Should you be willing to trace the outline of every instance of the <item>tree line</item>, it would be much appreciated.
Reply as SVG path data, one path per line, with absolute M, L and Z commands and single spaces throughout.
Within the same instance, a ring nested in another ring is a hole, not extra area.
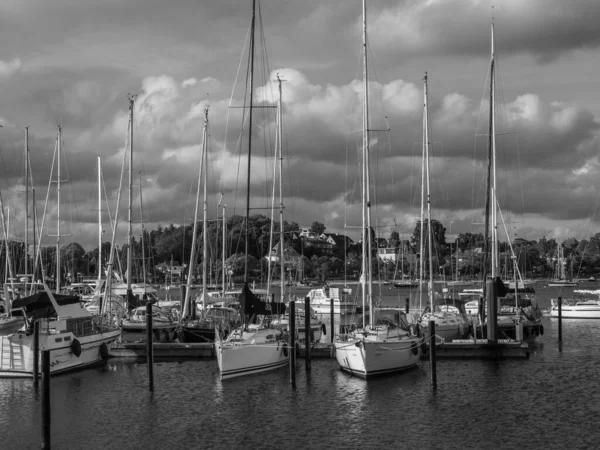
M 513 259 L 524 277 L 551 277 L 555 272 L 559 245 L 562 245 L 567 269 L 574 278 L 600 273 L 600 232 L 588 239 L 578 240 L 572 237 L 561 242 L 543 237 L 537 240 L 516 239 L 511 243 L 499 242 L 499 263 L 501 272 L 508 277 L 513 271 Z M 309 246 L 306 239 L 301 237 L 298 223 L 285 221 L 283 225 L 284 248 L 294 250 L 295 257 L 285 258 L 285 277 L 294 281 L 312 279 L 323 281 L 334 278 L 358 279 L 362 264 L 362 245 L 360 241 L 345 248 L 335 247 L 326 253 L 315 246 Z M 144 230 L 132 239 L 132 279 L 139 282 L 145 279 L 154 283 L 164 283 L 167 273 L 156 268 L 161 265 L 184 264 L 189 268 L 193 229 L 192 225 L 171 225 L 153 230 Z M 480 233 L 462 233 L 451 242 L 446 242 L 446 229 L 440 221 L 432 220 L 432 251 L 423 250 L 423 258 L 432 258 L 435 276 L 476 278 L 482 274 L 484 236 Z M 234 282 L 244 279 L 246 238 L 245 217 L 237 215 L 226 219 L 225 250 L 223 255 L 223 224 L 221 220 L 207 222 L 207 262 L 211 281 L 218 282 L 224 264 Z M 418 276 L 415 261 L 420 255 L 421 225 L 419 221 L 409 239 L 402 239 L 397 231 L 393 231 L 384 240 L 371 229 L 373 274 L 384 281 L 403 276 Z M 250 216 L 248 223 L 248 276 L 249 280 L 266 281 L 268 268 L 267 257 L 279 242 L 279 223 L 262 214 Z M 79 243 L 73 242 L 61 248 L 61 283 L 98 275 L 99 264 L 104 271 L 110 252 L 110 244 L 106 242 L 87 252 Z M 56 280 L 56 246 L 42 246 L 41 251 L 41 265 L 33 276 L 40 280 L 42 272 L 47 280 Z M 11 239 L 8 244 L 15 275 L 25 273 L 25 244 Z M 114 270 L 118 273 L 128 273 L 127 262 L 128 244 L 115 248 Z M 199 273 L 203 258 L 203 228 L 200 222 L 195 264 Z M 385 261 L 376 257 L 380 247 L 397 249 L 397 260 Z M 0 270 L 8 277 L 6 243 L 2 242 L 0 253 Z M 271 266 L 272 279 L 279 279 L 281 269 L 277 257 Z M 327 230 L 321 222 L 313 222 L 310 230 L 319 235 Z M 28 272 L 33 273 L 33 259 L 30 248 L 27 259 Z

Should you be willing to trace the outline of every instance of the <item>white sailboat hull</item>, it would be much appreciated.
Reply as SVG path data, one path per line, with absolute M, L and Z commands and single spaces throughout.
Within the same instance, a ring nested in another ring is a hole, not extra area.
M 19 317 L 4 317 L 0 319 L 0 335 L 8 335 L 13 333 L 17 331 L 23 324 L 23 318 Z
M 562 304 L 561 318 L 565 319 L 600 319 L 600 302 L 595 301 L 593 302 L 589 301 L 587 302 L 578 302 L 575 304 Z M 558 309 L 558 305 L 553 302 L 553 305 L 550 312 L 550 316 L 553 318 L 559 318 Z
M 364 378 L 398 372 L 410 369 L 417 365 L 421 355 L 420 338 L 415 337 L 392 341 L 373 341 L 366 339 L 356 339 L 350 338 L 346 341 L 338 340 L 334 341 L 336 359 L 342 370 Z
M 334 302 L 334 314 L 351 314 L 355 312 L 356 308 L 355 303 L 338 302 Z M 331 305 L 329 302 L 325 302 L 311 301 L 310 307 L 317 313 L 322 314 L 331 314 Z
M 218 337 L 215 342 L 215 351 L 219 368 L 221 375 L 221 379 L 227 379 L 274 370 L 286 366 L 289 360 L 289 352 L 281 331 L 276 329 L 260 329 L 253 332 L 244 332 L 243 337 L 238 339 L 240 335 L 239 330 L 233 331 L 225 342 Z
M 450 342 L 455 339 L 461 339 L 466 337 L 469 333 L 469 323 L 466 317 L 458 314 L 440 313 L 436 313 L 432 314 L 425 314 L 421 320 L 421 329 L 427 342 L 429 339 L 429 321 L 433 320 L 435 323 L 435 328 L 436 342 L 447 341 L 445 342 Z
M 71 332 L 67 332 L 52 334 L 42 334 L 39 339 L 40 359 L 39 368 L 41 372 L 41 351 L 50 350 L 50 374 L 54 375 L 73 370 L 78 370 L 99 363 L 104 359 L 100 348 L 104 343 L 108 348 L 116 341 L 120 334 L 120 330 L 116 329 L 100 333 L 77 337 Z M 0 378 L 32 377 L 34 361 L 33 344 L 33 335 L 27 335 L 23 331 L 10 335 L 0 337 Z M 82 347 L 80 355 L 76 356 L 71 345 L 76 337 Z

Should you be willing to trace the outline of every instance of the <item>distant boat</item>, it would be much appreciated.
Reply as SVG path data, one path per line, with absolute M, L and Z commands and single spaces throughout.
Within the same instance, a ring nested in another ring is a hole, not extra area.
M 315 312 L 323 314 L 331 314 L 331 299 L 333 302 L 334 314 L 350 314 L 356 312 L 356 304 L 350 298 L 352 291 L 350 288 L 330 288 L 326 286 L 326 287 L 319 289 L 313 289 L 309 291 L 307 295 L 310 299 L 310 306 Z
M 563 248 L 562 244 L 560 242 L 557 249 L 558 255 L 556 266 L 556 278 L 550 281 L 548 284 L 549 287 L 574 287 L 578 285 L 577 281 L 572 280 L 567 278 L 565 268 L 566 261 L 564 257 Z
M 472 281 L 464 280 L 455 280 L 447 282 L 447 286 L 450 287 L 466 287 L 473 286 L 474 283 Z
M 400 280 L 394 280 L 393 283 L 396 288 L 412 288 L 417 287 L 421 284 L 418 280 L 410 279 L 402 279 Z
M 561 317 L 567 319 L 600 319 L 600 290 L 574 290 L 574 294 L 589 294 L 596 295 L 597 299 L 563 299 L 561 309 Z M 552 307 L 551 305 L 550 316 L 553 318 L 558 318 L 559 314 L 558 301 L 554 297 L 551 301 Z

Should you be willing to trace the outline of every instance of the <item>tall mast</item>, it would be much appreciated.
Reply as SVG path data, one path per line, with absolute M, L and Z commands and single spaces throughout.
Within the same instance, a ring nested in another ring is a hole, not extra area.
M 421 311 L 423 311 L 422 300 L 423 295 L 422 288 L 424 277 L 424 257 L 425 253 L 424 234 L 425 221 L 424 220 L 425 196 L 425 182 L 426 174 L 425 170 L 426 160 L 426 150 L 425 145 L 426 141 L 425 134 L 426 118 L 425 120 L 426 99 L 427 95 L 426 90 L 426 79 L 425 77 L 424 90 L 424 97 L 423 130 L 423 141 L 421 175 L 421 200 L 420 223 L 421 223 L 420 230 L 420 244 L 419 249 L 420 253 L 419 264 L 419 307 Z
M 56 293 L 60 292 L 60 279 L 61 275 L 60 256 L 60 242 L 61 232 L 60 227 L 61 223 L 60 221 L 61 203 L 60 199 L 61 191 L 61 163 L 60 165 L 61 155 L 62 140 L 61 131 L 61 126 L 58 126 L 58 137 L 57 172 L 57 218 L 56 263 Z
M 127 304 L 133 295 L 131 286 L 132 276 L 132 210 L 133 196 L 132 181 L 133 173 L 132 175 L 133 159 L 133 141 L 134 133 L 133 135 L 134 113 L 134 104 L 135 96 L 129 94 L 129 119 L 130 123 L 129 154 L 129 167 L 128 171 L 129 177 L 129 185 L 128 224 L 128 240 L 127 263 Z
M 490 82 L 490 106 L 491 112 L 490 116 L 492 163 L 492 186 L 491 193 L 492 201 L 491 208 L 493 229 L 492 234 L 492 278 L 496 278 L 498 270 L 498 235 L 497 230 L 498 226 L 497 221 L 497 195 L 496 172 L 496 147 L 495 108 L 495 60 L 494 37 L 494 24 L 492 21 L 491 30 L 491 59 Z
M 227 228 L 226 219 L 226 206 L 224 203 L 222 211 L 223 234 L 222 241 L 222 285 L 223 297 L 226 289 L 226 267 L 225 263 L 226 255 L 226 226 Z
M 193 274 L 195 270 L 196 252 L 196 244 L 198 224 L 198 216 L 200 189 L 206 158 L 206 143 L 208 120 L 208 108 L 204 109 L 204 127 L 203 131 L 201 156 L 198 174 L 198 180 L 193 229 L 189 266 L 184 303 L 181 318 L 185 317 L 189 308 L 190 294 Z M 206 235 L 207 233 L 206 223 L 207 219 L 206 214 L 206 176 L 204 176 L 204 199 L 203 222 L 203 276 L 202 287 L 203 307 L 206 308 L 206 271 L 207 249 Z
M 28 127 L 25 127 L 25 241 L 24 264 L 24 272 L 27 277 L 28 271 L 28 247 L 29 237 L 28 233 L 29 229 L 29 161 L 28 132 Z
M 102 213 L 101 208 L 102 204 L 101 191 L 101 178 L 102 174 L 101 169 L 101 158 L 99 157 L 97 158 L 98 172 L 98 246 L 98 260 L 97 264 L 98 268 L 97 270 L 98 274 L 98 283 L 100 282 L 102 271 Z
M 140 173 L 139 184 L 140 206 L 140 213 L 141 235 L 141 239 L 140 241 L 142 253 L 142 276 L 144 289 L 144 293 L 146 293 L 147 286 L 146 273 L 145 259 L 144 238 L 144 230 L 143 207 L 142 190 L 142 186 L 141 171 Z
M 208 169 L 207 165 L 208 161 L 207 156 L 207 138 L 208 116 L 208 108 L 205 108 L 205 120 L 203 134 L 203 165 L 204 169 L 203 186 L 203 243 L 203 263 L 202 267 L 203 273 L 202 275 L 203 279 L 202 287 L 203 291 L 202 299 L 203 303 L 203 309 L 205 310 L 207 306 L 206 304 L 207 292 L 207 271 L 208 249 L 208 229 L 207 206 L 207 177 Z
M 33 245 L 32 250 L 33 260 L 32 281 L 34 280 L 37 274 L 37 238 L 36 240 L 37 232 L 37 215 L 35 205 L 36 205 L 35 194 L 35 189 L 32 184 L 32 204 L 33 238 Z
M 249 56 L 250 60 L 250 67 L 249 80 L 250 88 L 249 111 L 249 122 L 248 145 L 247 179 L 246 213 L 245 244 L 244 282 L 246 286 L 248 282 L 248 265 L 249 243 L 249 227 L 250 195 L 251 156 L 252 130 L 253 106 L 253 86 L 255 41 L 254 37 L 255 29 L 256 5 L 256 0 L 253 0 L 252 7 L 252 16 L 250 40 L 250 52 Z
M 278 129 L 277 138 L 279 157 L 279 186 L 280 208 L 279 214 L 280 230 L 280 278 L 281 282 L 280 301 L 283 302 L 285 294 L 285 269 L 284 234 L 283 209 L 283 199 L 282 180 L 283 168 L 282 145 L 282 81 L 277 74 L 279 95 L 278 104 L 278 114 L 277 121 Z
M 369 122 L 368 107 L 368 72 L 367 43 L 367 17 L 366 0 L 363 0 L 363 81 L 364 85 L 363 100 L 363 241 L 362 245 L 364 281 L 362 285 L 363 311 L 363 323 L 365 323 L 365 297 L 369 305 L 369 315 L 371 323 L 374 323 L 372 299 L 372 285 L 371 262 L 372 245 L 371 238 L 370 195 L 369 164 L 369 145 L 368 126 Z
M 489 250 L 490 210 L 491 208 L 492 235 L 491 264 L 491 274 L 494 279 L 496 275 L 496 255 L 495 250 L 496 240 L 494 234 L 496 228 L 495 219 L 496 215 L 495 186 L 495 135 L 494 110 L 495 106 L 494 101 L 494 26 L 492 22 L 491 31 L 491 50 L 490 73 L 490 100 L 489 123 L 488 148 L 487 169 L 487 184 L 485 214 L 484 247 L 483 282 L 483 295 L 485 299 L 487 295 L 486 283 L 488 272 Z
M 429 274 L 428 287 L 428 295 L 430 308 L 433 312 L 433 257 L 432 234 L 431 208 L 430 193 L 430 182 L 429 159 L 429 139 L 428 118 L 427 99 L 428 95 L 427 88 L 427 73 L 425 73 L 424 82 L 424 139 L 426 180 L 427 209 L 428 233 Z

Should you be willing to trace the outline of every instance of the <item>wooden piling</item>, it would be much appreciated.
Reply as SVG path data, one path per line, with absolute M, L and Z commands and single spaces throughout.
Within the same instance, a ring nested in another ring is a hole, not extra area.
M 148 302 L 146 305 L 146 343 L 148 374 L 149 390 L 152 391 L 153 389 L 153 332 L 152 302 Z
M 562 298 L 560 295 L 558 298 L 558 340 L 559 344 L 562 343 Z
M 306 296 L 305 301 L 305 362 L 305 367 L 307 371 L 311 371 L 311 348 L 312 344 L 311 327 L 310 302 L 310 298 Z
M 429 357 L 431 372 L 431 383 L 433 390 L 437 389 L 436 368 L 436 354 L 435 331 L 435 321 L 430 319 L 429 324 L 429 335 L 430 339 L 429 346 Z
M 51 427 L 50 395 L 50 351 L 45 349 L 42 353 L 42 391 L 41 399 L 42 403 L 41 408 L 41 434 L 42 432 L 41 441 L 41 449 L 51 449 L 51 443 L 50 437 Z
M 292 387 L 295 388 L 296 384 L 296 373 L 295 369 L 296 357 L 296 339 L 295 306 L 295 301 L 290 299 L 289 306 L 289 330 L 290 334 L 289 339 L 289 347 L 290 380 Z
M 334 312 L 334 300 L 332 297 L 330 300 L 330 336 L 331 344 L 333 345 L 335 333 L 335 325 L 334 321 L 335 317 Z
M 37 388 L 38 385 L 39 371 L 40 352 L 39 347 L 39 332 L 40 326 L 39 319 L 34 321 L 34 326 L 33 349 L 33 373 L 32 373 L 34 384 Z
M 497 298 L 496 280 L 487 280 L 486 290 L 487 298 L 487 336 L 488 342 L 492 343 L 496 343 L 497 339 L 497 319 L 498 315 Z

